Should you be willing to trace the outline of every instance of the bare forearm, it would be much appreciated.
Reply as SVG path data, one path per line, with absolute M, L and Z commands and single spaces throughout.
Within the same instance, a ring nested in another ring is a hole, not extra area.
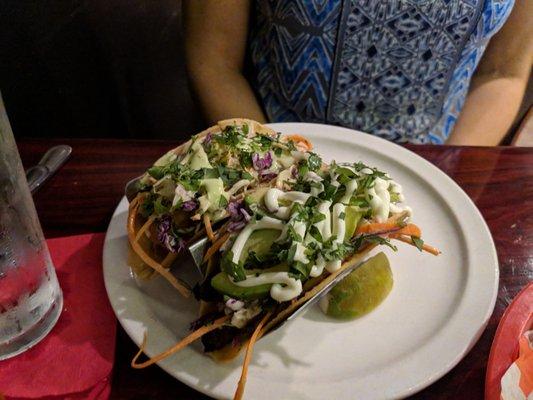
M 203 110 L 205 118 L 211 123 L 228 118 L 240 117 L 253 119 L 261 123 L 267 122 L 264 114 L 248 82 L 240 72 L 223 68 L 211 67 L 204 67 L 199 70 L 190 72 L 193 88 Z
M 185 38 L 185 47 L 188 72 L 196 96 L 201 104 L 205 117 L 211 123 L 224 119 L 239 117 L 254 119 L 264 123 L 266 119 L 250 86 L 242 73 L 244 62 L 250 5 L 250 0 L 206 0 L 202 1 L 194 0 L 183 0 L 183 7 Z
M 498 145 L 505 136 L 512 124 L 519 109 L 526 85 L 523 78 L 511 77 L 501 77 L 494 79 L 490 79 L 480 82 L 472 82 L 472 88 L 467 97 L 465 104 L 455 127 L 447 143 L 455 145 L 472 145 L 489 146 Z
M 470 90 L 463 109 L 448 143 L 466 145 L 497 145 L 504 137 L 511 126 L 521 103 L 531 69 L 533 58 L 533 43 L 530 38 L 533 33 L 532 17 L 533 13 L 533 2 L 529 0 L 515 0 L 513 9 L 508 20 L 500 31 L 491 39 L 478 67 L 471 84 Z

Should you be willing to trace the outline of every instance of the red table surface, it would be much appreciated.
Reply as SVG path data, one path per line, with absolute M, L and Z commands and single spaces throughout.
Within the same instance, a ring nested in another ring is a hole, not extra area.
M 468 355 L 451 371 L 435 383 L 412 397 L 412 399 L 483 399 L 485 371 L 490 348 L 498 322 L 513 298 L 533 277 L 533 148 L 495 147 L 491 148 L 418 145 L 408 145 L 407 147 L 443 170 L 462 187 L 475 203 L 488 223 L 496 244 L 500 266 L 500 283 L 498 297 L 494 312 L 483 335 Z M 62 140 L 22 140 L 17 143 L 26 168 L 36 163 L 49 146 L 56 144 L 70 144 L 73 148 L 72 158 L 35 196 L 36 206 L 46 237 L 54 237 L 81 233 L 105 231 L 114 209 L 123 195 L 124 184 L 130 179 L 140 174 L 163 153 L 178 144 L 164 141 L 66 139 Z M 157 367 L 141 370 L 131 370 L 129 363 L 137 348 L 120 327 L 117 334 L 116 358 L 111 399 L 155 398 L 160 399 L 200 399 L 207 398 L 176 380 Z

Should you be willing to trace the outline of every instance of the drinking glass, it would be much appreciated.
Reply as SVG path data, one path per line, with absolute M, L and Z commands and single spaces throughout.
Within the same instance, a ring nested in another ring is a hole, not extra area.
M 40 225 L 2 99 L 0 93 L 0 360 L 17 355 L 34 345 L 47 335 L 56 323 L 62 310 L 63 297 Z

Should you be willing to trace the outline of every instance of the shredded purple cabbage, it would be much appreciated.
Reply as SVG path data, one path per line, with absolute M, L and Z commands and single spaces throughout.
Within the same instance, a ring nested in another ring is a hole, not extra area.
M 238 201 L 233 201 L 229 202 L 227 209 L 229 213 L 232 220 L 238 220 L 240 216 L 240 211 L 243 207 L 244 202 L 241 200 Z
M 157 237 L 158 241 L 164 245 L 169 251 L 175 253 L 179 252 L 184 249 L 185 245 L 185 241 L 181 238 L 174 236 L 172 232 L 172 218 L 168 215 L 162 217 L 159 221 L 157 228 Z
M 293 178 L 297 178 L 298 176 L 298 168 L 297 168 L 294 166 L 292 166 L 291 169 L 291 175 Z
M 261 182 L 265 182 L 270 181 L 275 178 L 277 177 L 277 173 L 270 171 L 260 171 L 258 176 L 260 181 Z
M 228 231 L 230 232 L 234 232 L 242 230 L 245 226 L 246 225 L 246 221 L 242 220 L 243 221 L 231 221 L 228 225 Z
M 253 167 L 255 170 L 260 172 L 271 167 L 273 160 L 270 151 L 269 151 L 265 153 L 265 154 L 261 159 L 260 155 L 257 153 L 252 154 L 252 159 Z
M 241 214 L 245 217 L 244 218 L 247 222 L 251 220 L 251 216 L 244 207 L 240 209 Z
M 198 204 L 195 200 L 191 200 L 183 202 L 182 207 L 183 210 L 189 212 L 193 211 L 197 208 Z
M 212 133 L 208 133 L 205 137 L 203 141 L 203 144 L 207 146 L 210 145 L 210 144 L 212 140 Z
M 247 210 L 246 211 L 245 205 L 243 200 L 236 200 L 229 203 L 227 209 L 230 215 L 230 222 L 228 226 L 228 231 L 232 232 L 237 231 L 242 229 L 251 218 L 251 216 Z

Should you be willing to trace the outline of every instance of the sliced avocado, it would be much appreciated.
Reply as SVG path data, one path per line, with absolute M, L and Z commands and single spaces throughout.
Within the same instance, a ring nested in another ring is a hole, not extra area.
M 250 251 L 254 251 L 256 255 L 261 256 L 267 254 L 275 240 L 279 237 L 281 233 L 279 230 L 271 229 L 261 229 L 253 232 L 248 239 L 245 244 L 241 253 L 240 262 L 244 262 L 248 257 Z
M 233 283 L 225 272 L 220 272 L 211 279 L 211 285 L 214 289 L 222 294 L 224 294 L 236 299 L 247 300 L 251 300 L 267 296 L 270 291 L 272 284 L 266 284 L 249 287 L 241 287 Z M 276 272 L 287 271 L 288 269 L 287 265 L 281 264 L 272 268 L 255 272 Z M 255 270 L 248 271 L 252 274 Z
M 260 298 L 266 296 L 269 292 L 272 284 L 267 284 L 250 287 L 240 287 L 233 283 L 225 272 L 220 272 L 211 279 L 211 286 L 216 290 L 221 293 L 237 299 L 250 300 Z
M 355 232 L 357 226 L 363 214 L 354 206 L 347 206 L 345 210 L 345 224 L 346 228 L 344 241 L 349 241 L 352 237 Z

